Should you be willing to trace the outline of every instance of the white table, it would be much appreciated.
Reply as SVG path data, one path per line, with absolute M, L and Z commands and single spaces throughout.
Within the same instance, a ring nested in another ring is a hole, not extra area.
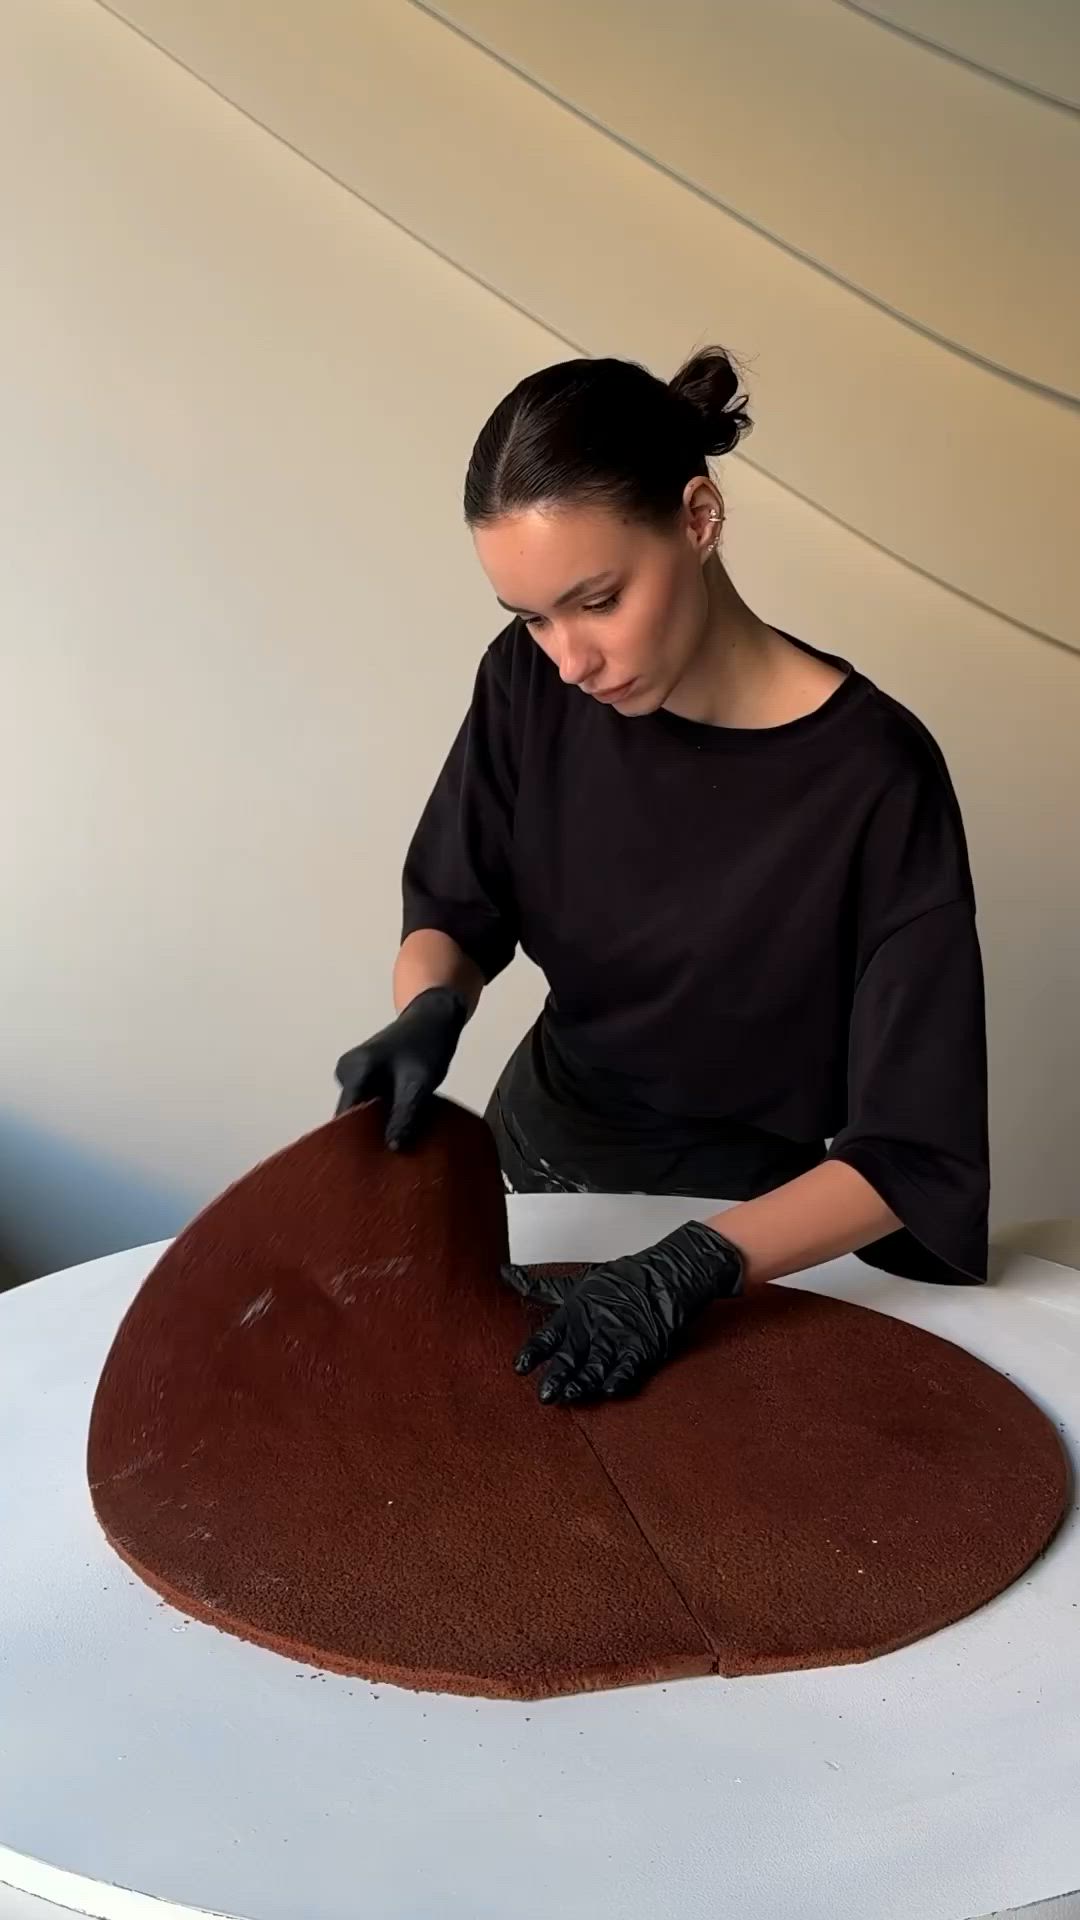
M 915 1646 L 862 1666 L 734 1681 L 707 1679 L 525 1705 L 422 1695 L 318 1673 L 179 1617 L 138 1582 L 109 1550 L 91 1514 L 83 1463 L 87 1416 L 100 1367 L 123 1309 L 162 1248 L 149 1246 L 41 1280 L 0 1298 L 0 1914 L 4 1884 L 106 1920 L 206 1911 L 253 1920 L 769 1920 L 967 1920 L 1080 1888 L 1080 1532 L 1072 1516 L 1048 1554 L 1020 1583 L 975 1616 Z M 1014 1377 L 1061 1422 L 1073 1458 L 1080 1458 L 1080 1275 L 1049 1263 L 1020 1258 L 992 1290 L 935 1289 L 876 1275 L 851 1259 L 805 1276 L 800 1284 L 865 1303 L 954 1338 Z M 713 1204 L 555 1195 L 510 1201 L 515 1256 L 525 1260 L 594 1257 L 650 1242 L 691 1210 L 706 1214 Z

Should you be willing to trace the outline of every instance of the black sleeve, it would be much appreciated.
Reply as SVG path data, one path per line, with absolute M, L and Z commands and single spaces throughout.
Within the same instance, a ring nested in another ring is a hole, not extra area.
M 436 929 L 452 937 L 490 982 L 512 960 L 517 943 L 517 916 L 510 868 L 516 771 L 508 684 L 497 645 L 486 653 L 477 676 L 471 706 L 423 813 L 407 855 L 403 878 L 403 938 L 422 928 Z
M 989 1176 L 986 1105 L 985 1017 L 981 961 L 972 906 L 966 898 L 929 910 L 891 934 L 874 952 L 858 981 L 850 1026 L 847 1124 L 832 1144 L 829 1157 L 846 1162 L 864 1176 L 903 1223 L 903 1229 L 861 1250 L 868 1264 L 917 1279 L 970 1283 L 986 1280 Z
M 966 841 L 958 803 L 940 749 L 917 721 L 888 702 L 895 723 L 888 738 L 890 774 L 861 846 L 855 983 L 849 1028 L 847 1123 L 831 1144 L 830 1157 L 850 1164 L 866 1178 L 902 1222 L 903 1229 L 861 1251 L 867 1263 L 913 1278 L 966 1283 L 986 1280 L 989 1179 L 984 986 Z

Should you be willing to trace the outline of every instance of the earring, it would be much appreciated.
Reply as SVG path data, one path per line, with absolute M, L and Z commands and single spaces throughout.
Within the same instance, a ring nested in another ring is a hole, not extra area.
M 719 549 L 720 539 L 720 514 L 718 508 L 714 507 L 709 510 L 708 518 L 710 523 L 716 525 L 716 531 L 707 549 L 706 558 L 714 557 Z

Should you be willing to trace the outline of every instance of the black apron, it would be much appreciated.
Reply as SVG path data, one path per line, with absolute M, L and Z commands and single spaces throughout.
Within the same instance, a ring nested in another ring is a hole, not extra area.
M 494 1137 L 507 1190 L 514 1193 L 567 1192 L 639 1193 L 744 1200 L 775 1189 L 820 1163 L 825 1156 L 825 1142 L 795 1142 L 744 1123 L 713 1118 L 677 1119 L 640 1107 L 614 1077 L 583 1069 L 556 1046 L 542 1015 L 506 1063 L 484 1115 Z

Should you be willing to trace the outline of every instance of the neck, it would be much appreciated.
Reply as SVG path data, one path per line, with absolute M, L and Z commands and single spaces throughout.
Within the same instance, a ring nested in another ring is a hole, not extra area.
M 701 642 L 687 669 L 664 704 L 669 711 L 684 718 L 709 725 L 731 727 L 762 726 L 777 668 L 777 651 L 785 646 L 780 636 L 757 617 L 739 595 L 720 561 L 715 557 L 706 564 L 704 575 L 707 597 L 707 615 Z

